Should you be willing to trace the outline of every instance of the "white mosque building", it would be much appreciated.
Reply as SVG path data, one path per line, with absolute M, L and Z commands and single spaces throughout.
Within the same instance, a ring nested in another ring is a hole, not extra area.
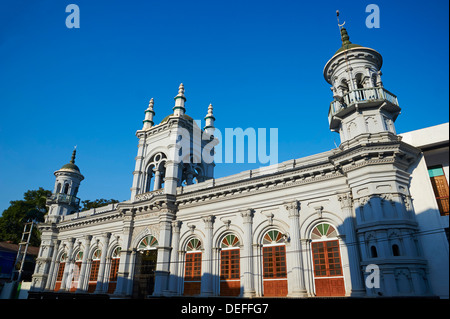
M 351 43 L 345 28 L 341 28 L 342 45 L 326 64 L 323 73 L 333 92 L 328 114 L 330 129 L 340 134 L 340 147 L 322 153 L 222 178 L 214 179 L 214 163 L 205 159 L 202 153 L 211 154 L 215 141 L 213 107 L 209 105 L 205 128 L 200 129 L 186 112 L 184 86 L 180 85 L 172 112 L 159 124 L 153 123 L 154 107 L 153 99 L 146 110 L 143 128 L 135 132 L 139 141 L 130 200 L 80 213 L 77 192 L 84 177 L 75 162 L 75 151 L 70 162 L 55 172 L 56 179 L 53 193 L 47 202 L 49 209 L 45 222 L 38 224 L 42 240 L 32 281 L 32 291 L 78 292 L 109 295 L 118 298 L 145 298 L 151 296 L 319 297 L 324 296 L 437 296 L 448 299 L 449 283 L 448 204 L 448 124 L 400 135 L 396 133 L 394 122 L 401 111 L 396 96 L 385 88 L 381 78 L 382 56 L 376 50 Z M 188 142 L 190 156 L 180 156 L 180 138 Z M 205 138 L 195 140 L 191 137 L 197 128 Z

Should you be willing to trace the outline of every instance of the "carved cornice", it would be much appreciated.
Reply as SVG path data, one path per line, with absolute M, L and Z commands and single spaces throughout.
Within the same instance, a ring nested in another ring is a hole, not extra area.
M 329 163 L 318 166 L 315 170 L 309 169 L 302 169 L 291 171 L 288 173 L 283 172 L 267 177 L 255 178 L 243 181 L 237 181 L 226 185 L 206 188 L 183 194 L 177 196 L 177 202 L 178 206 L 193 205 L 207 201 L 220 201 L 227 197 L 238 198 L 261 193 L 270 192 L 286 188 L 294 187 L 331 179 L 344 177 L 342 173 L 338 171 L 335 167 Z
M 60 223 L 56 226 L 59 231 L 74 228 L 79 228 L 102 223 L 109 222 L 113 222 L 117 220 L 123 219 L 123 214 L 117 210 L 112 213 L 111 212 L 105 213 L 101 213 L 97 215 L 83 217 L 63 222 Z

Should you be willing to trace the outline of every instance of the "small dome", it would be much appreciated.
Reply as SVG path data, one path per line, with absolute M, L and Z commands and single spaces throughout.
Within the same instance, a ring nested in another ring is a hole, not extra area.
M 63 169 L 68 170 L 72 170 L 77 172 L 80 173 L 80 171 L 77 165 L 76 165 L 72 163 L 69 163 L 64 165 L 60 168 Z
M 75 166 L 76 149 L 75 149 L 72 154 L 72 156 L 70 162 L 62 166 L 60 170 L 69 170 L 77 173 L 81 175 L 79 167 L 76 164 Z
M 360 47 L 363 47 L 360 45 L 351 43 L 349 44 L 344 45 L 335 52 L 335 55 L 341 52 L 345 51 L 349 49 Z

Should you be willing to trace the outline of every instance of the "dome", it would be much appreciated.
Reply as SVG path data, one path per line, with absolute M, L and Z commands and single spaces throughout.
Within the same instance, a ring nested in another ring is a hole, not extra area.
M 335 55 L 341 52 L 354 48 L 362 47 L 361 45 L 350 43 L 351 44 L 344 45 L 336 51 L 334 55 Z
M 72 163 L 69 163 L 64 165 L 60 168 L 63 169 L 68 170 L 72 170 L 77 172 L 80 173 L 80 171 L 77 165 L 76 165 Z
M 73 152 L 72 157 L 69 163 L 66 164 L 62 166 L 60 170 L 71 171 L 77 173 L 81 175 L 81 173 L 79 167 L 75 164 L 76 148 Z

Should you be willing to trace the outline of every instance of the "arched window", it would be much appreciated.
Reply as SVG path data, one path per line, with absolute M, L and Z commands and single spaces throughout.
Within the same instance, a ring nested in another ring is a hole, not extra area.
M 187 245 L 187 249 L 185 249 L 189 252 L 194 251 L 200 251 L 202 248 L 202 244 L 200 240 L 196 238 L 194 238 L 190 240 Z
M 263 289 L 264 296 L 287 296 L 287 277 L 286 256 L 285 237 L 279 230 L 270 230 L 263 236 Z
M 88 287 L 88 292 L 92 293 L 93 291 L 94 293 L 97 283 L 97 279 L 99 270 L 101 254 L 101 249 L 96 249 L 92 257 L 91 267 L 90 271 Z
M 145 188 L 145 192 L 149 192 L 153 190 L 152 180 L 154 176 L 154 165 L 151 165 L 147 168 L 146 173 L 146 179 Z
M 111 262 L 109 278 L 108 290 L 107 293 L 111 294 L 115 291 L 117 283 L 117 277 L 120 260 L 120 255 L 121 247 L 116 247 L 113 252 L 111 258 Z
M 346 79 L 342 79 L 338 87 L 339 89 L 342 93 L 342 95 L 344 95 L 348 93 L 349 92 L 349 88 L 348 81 Z
M 145 190 L 147 192 L 163 188 L 165 176 L 165 172 L 166 156 L 164 153 L 160 152 L 152 156 L 149 161 L 147 167 L 146 173 Z
M 398 245 L 397 244 L 393 244 L 392 247 L 392 252 L 393 256 L 400 256 L 400 250 Z
M 155 237 L 151 235 L 148 235 L 142 239 L 139 244 L 137 250 L 140 251 L 144 250 L 153 249 L 157 247 L 158 246 L 158 242 L 156 238 Z
M 61 191 L 61 183 L 58 183 L 57 185 L 55 194 L 59 194 Z
M 374 246 L 371 246 L 370 249 L 371 253 L 371 257 L 374 258 L 378 257 L 377 250 L 378 249 Z
M 196 295 L 200 294 L 201 286 L 201 270 L 202 252 L 200 251 L 202 248 L 202 244 L 200 240 L 196 238 L 192 238 L 188 243 L 186 249 L 185 265 L 184 288 L 184 295 Z
M 83 251 L 79 251 L 76 255 L 73 270 L 73 275 L 71 284 L 70 291 L 73 292 L 78 288 L 78 284 L 80 272 L 82 264 L 83 255 Z
M 283 236 L 283 234 L 277 230 L 272 230 L 268 232 L 267 232 L 263 238 L 263 245 L 274 244 L 280 244 L 285 242 L 285 236 Z
M 60 258 L 59 263 L 59 265 L 56 280 L 55 284 L 54 291 L 58 291 L 60 288 L 62 283 L 65 267 L 66 262 L 67 258 L 67 254 L 65 253 L 63 253 Z
M 316 239 L 323 239 L 332 238 L 337 236 L 337 232 L 333 226 L 329 224 L 325 223 L 321 223 L 323 224 L 320 224 L 314 228 L 311 234 L 311 239 L 315 240 Z
M 238 237 L 233 234 L 228 234 L 230 235 L 225 236 L 221 243 L 221 248 L 220 279 L 220 296 L 240 296 L 240 242 Z
M 338 236 L 336 229 L 331 225 L 327 223 L 321 223 L 312 230 L 311 234 L 312 244 L 311 242 L 313 264 L 314 266 L 314 273 L 315 290 L 316 296 L 345 296 L 345 291 L 344 280 L 341 262 L 339 240 L 334 238 Z
M 139 243 L 137 249 L 138 253 L 136 257 L 135 269 L 134 282 L 134 287 L 133 298 L 144 298 L 149 295 L 153 294 L 154 290 L 155 276 L 157 261 L 157 252 L 158 242 L 156 238 L 151 235 L 146 235 Z
M 69 188 L 69 184 L 67 183 L 65 183 L 63 191 L 64 194 L 68 194 Z
M 357 89 L 361 89 L 364 88 L 364 78 L 363 74 L 359 73 L 357 73 L 355 77 L 357 88 Z

